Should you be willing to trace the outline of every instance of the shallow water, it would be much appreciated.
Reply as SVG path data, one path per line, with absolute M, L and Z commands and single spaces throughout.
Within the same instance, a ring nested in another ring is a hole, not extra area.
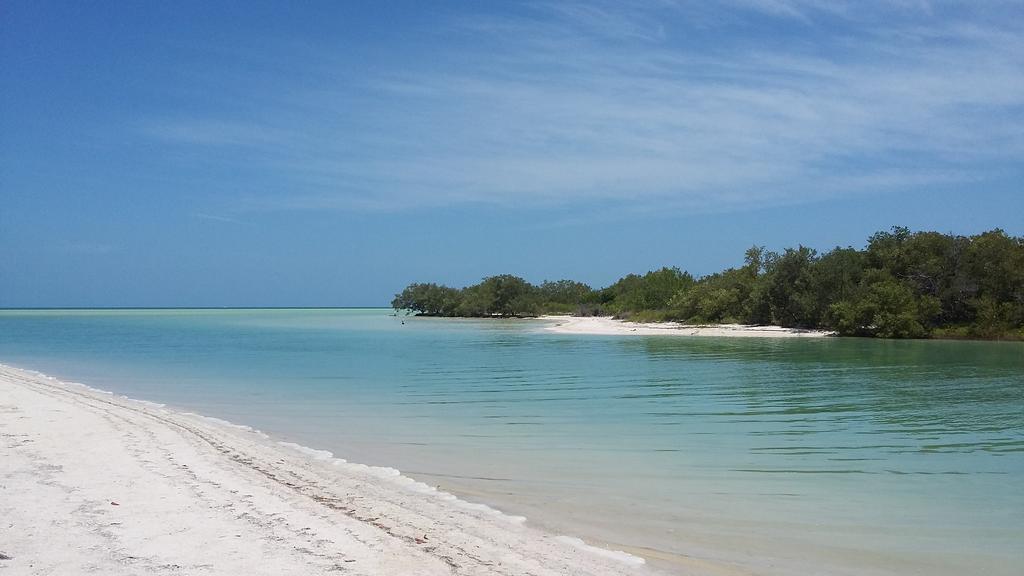
M 392 317 L 389 310 L 323 310 L 260 310 L 0 311 L 0 362 L 38 370 L 70 380 L 251 425 L 279 438 L 326 450 L 353 461 L 398 467 L 409 475 L 529 518 L 532 523 L 646 555 L 659 566 L 684 571 L 696 565 L 713 573 L 718 563 L 762 574 L 1020 574 L 1024 551 L 1024 343 L 910 342 L 851 339 L 750 339 L 559 335 L 538 331 L 539 321 L 474 321 Z

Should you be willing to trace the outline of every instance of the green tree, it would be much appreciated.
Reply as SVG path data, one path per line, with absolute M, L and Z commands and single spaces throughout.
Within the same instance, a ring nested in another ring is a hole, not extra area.
M 976 325 L 973 332 L 978 335 L 991 336 L 1003 331 L 1019 330 L 1024 323 L 1024 239 L 1008 237 L 1002 230 L 997 229 L 972 237 L 964 258 L 964 266 L 970 293 L 968 303 L 970 316 Z
M 633 296 L 631 304 L 637 310 L 657 310 L 666 308 L 672 297 L 681 291 L 685 291 L 692 287 L 695 281 L 689 273 L 674 267 L 665 267 L 659 270 L 649 272 L 643 276 L 639 289 Z
M 601 291 L 571 280 L 546 281 L 537 288 L 522 278 L 508 274 L 488 277 L 478 284 L 460 289 L 429 283 L 413 283 L 393 298 L 392 307 L 437 316 L 517 316 L 553 312 L 584 314 L 611 314 L 645 320 L 666 318 L 698 322 L 778 323 L 784 326 L 832 328 L 843 334 L 897 338 L 939 336 L 1011 337 L 1024 339 L 1024 240 L 998 229 L 969 237 L 931 232 L 911 232 L 908 228 L 897 227 L 870 236 L 866 249 L 836 248 L 820 256 L 813 250 L 803 246 L 777 253 L 755 245 L 745 252 L 743 265 L 695 279 L 688 273 L 668 266 L 642 275 L 628 274 Z
M 937 297 L 917 294 L 908 282 L 896 279 L 886 270 L 874 270 L 866 275 L 861 290 L 854 297 L 842 300 L 830 306 L 829 313 L 832 325 L 840 334 L 849 335 L 874 336 L 888 338 L 921 338 L 930 334 L 933 320 L 940 313 L 940 305 Z
M 479 292 L 485 304 L 485 314 L 490 315 L 511 316 L 534 313 L 535 301 L 532 297 L 535 288 L 522 278 L 508 274 L 487 277 L 479 284 Z
M 748 305 L 755 278 L 751 276 L 751 269 L 745 268 L 731 269 L 704 277 L 689 287 L 678 292 L 669 303 L 669 318 L 690 322 L 702 323 L 725 322 L 748 322 Z
M 544 312 L 578 313 L 588 304 L 593 303 L 595 299 L 594 291 L 586 284 L 570 280 L 559 280 L 557 281 L 544 281 L 537 289 L 538 306 L 542 308 Z
M 391 304 L 395 310 L 410 310 L 424 315 L 441 316 L 457 315 L 462 296 L 459 290 L 431 283 L 417 283 L 410 285 L 400 293 L 396 295 Z
M 769 308 L 772 321 L 782 326 L 793 327 L 813 327 L 818 325 L 821 312 L 815 297 L 813 269 L 817 259 L 815 250 L 800 245 L 797 249 L 786 249 L 784 253 L 773 259 L 766 274 L 765 296 Z

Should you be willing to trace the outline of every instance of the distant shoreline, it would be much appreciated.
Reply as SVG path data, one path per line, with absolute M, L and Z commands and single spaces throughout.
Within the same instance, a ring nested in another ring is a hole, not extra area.
M 367 310 L 391 310 L 391 306 L 136 306 L 80 307 L 75 306 L 65 307 L 0 307 L 0 311 L 125 311 L 146 311 L 151 310 L 158 311 L 191 310 L 212 311 L 223 310 L 227 311 L 234 310 Z
M 545 315 L 537 318 L 550 323 L 543 330 L 559 334 L 661 336 L 759 337 L 778 338 L 816 338 L 836 336 L 834 331 L 788 328 L 777 326 L 756 326 L 736 324 L 718 324 L 696 325 L 673 322 L 648 322 L 640 323 L 599 316 L 587 317 Z

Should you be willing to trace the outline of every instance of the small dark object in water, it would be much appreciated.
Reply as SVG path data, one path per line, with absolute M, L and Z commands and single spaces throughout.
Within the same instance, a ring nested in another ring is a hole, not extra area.
M 120 504 L 114 501 L 112 501 L 109 503 L 113 506 L 119 506 Z
M 0 553 L 0 560 L 11 560 L 14 558 L 4 553 Z

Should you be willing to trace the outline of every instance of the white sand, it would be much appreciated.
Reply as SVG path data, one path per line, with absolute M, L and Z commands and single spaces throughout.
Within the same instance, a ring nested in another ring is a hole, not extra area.
M 736 324 L 688 325 L 672 322 L 635 323 L 606 317 L 543 316 L 539 318 L 549 323 L 544 329 L 553 332 L 565 334 L 618 335 L 658 335 L 736 337 L 822 337 L 835 334 L 828 331 L 794 329 L 777 326 L 752 326 Z
M 650 574 L 635 556 L 591 548 L 577 540 L 546 533 L 483 506 L 470 504 L 399 475 L 397 471 L 345 463 L 328 454 L 279 445 L 258 431 L 119 397 L 0 365 L 0 553 L 12 558 L 0 561 L 0 574 L 133 574 L 312 575 L 316 574 L 409 575 L 521 575 Z

